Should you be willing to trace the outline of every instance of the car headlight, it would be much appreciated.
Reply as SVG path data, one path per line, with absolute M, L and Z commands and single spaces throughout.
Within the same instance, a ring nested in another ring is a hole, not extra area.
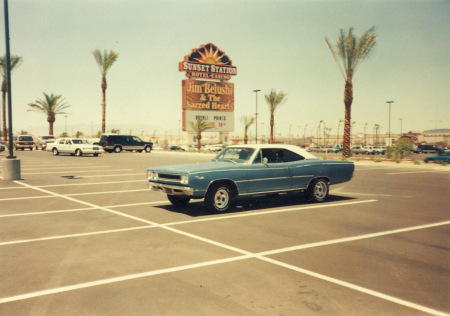
M 154 171 L 148 171 L 148 176 L 147 174 L 148 180 L 157 180 L 158 178 L 158 172 Z
M 182 174 L 181 177 L 181 184 L 187 184 L 189 183 L 189 179 L 188 174 Z

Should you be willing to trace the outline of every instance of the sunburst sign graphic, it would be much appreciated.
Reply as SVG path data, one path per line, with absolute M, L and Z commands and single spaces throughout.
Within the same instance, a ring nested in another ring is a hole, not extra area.
M 197 62 L 201 63 L 219 65 L 232 65 L 231 60 L 229 60 L 228 56 L 214 45 L 209 43 L 210 44 L 202 45 L 199 49 L 194 49 L 188 58 L 189 61 Z
M 233 76 L 237 74 L 237 68 L 231 64 L 232 62 L 227 55 L 216 46 L 210 43 L 202 45 L 198 48 L 192 50 L 189 54 L 184 57 L 184 61 L 179 63 L 179 71 L 185 71 L 188 78 L 203 79 L 226 81 L 230 79 Z

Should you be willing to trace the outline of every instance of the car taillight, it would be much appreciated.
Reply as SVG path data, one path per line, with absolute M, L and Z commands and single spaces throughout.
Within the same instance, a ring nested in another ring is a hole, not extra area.
M 108 141 L 106 139 L 105 144 L 106 147 L 108 145 Z

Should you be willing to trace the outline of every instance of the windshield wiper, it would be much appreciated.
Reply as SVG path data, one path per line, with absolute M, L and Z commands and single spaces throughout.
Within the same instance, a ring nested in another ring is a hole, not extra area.
M 226 159 L 226 161 L 231 162 L 235 164 L 237 164 L 237 162 L 232 159 Z

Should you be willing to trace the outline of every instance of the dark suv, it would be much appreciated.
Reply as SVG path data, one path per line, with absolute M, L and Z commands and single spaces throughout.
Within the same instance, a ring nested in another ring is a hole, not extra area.
M 422 153 L 437 153 L 443 150 L 440 146 L 434 145 L 418 145 L 418 149 L 417 150 Z
M 112 152 L 119 153 L 123 150 L 130 151 L 134 150 L 138 152 L 142 152 L 144 150 L 149 153 L 151 152 L 153 146 L 153 142 L 146 142 L 142 141 L 139 137 L 135 136 L 127 135 L 113 135 L 103 134 L 100 139 L 99 144 L 107 152 Z

